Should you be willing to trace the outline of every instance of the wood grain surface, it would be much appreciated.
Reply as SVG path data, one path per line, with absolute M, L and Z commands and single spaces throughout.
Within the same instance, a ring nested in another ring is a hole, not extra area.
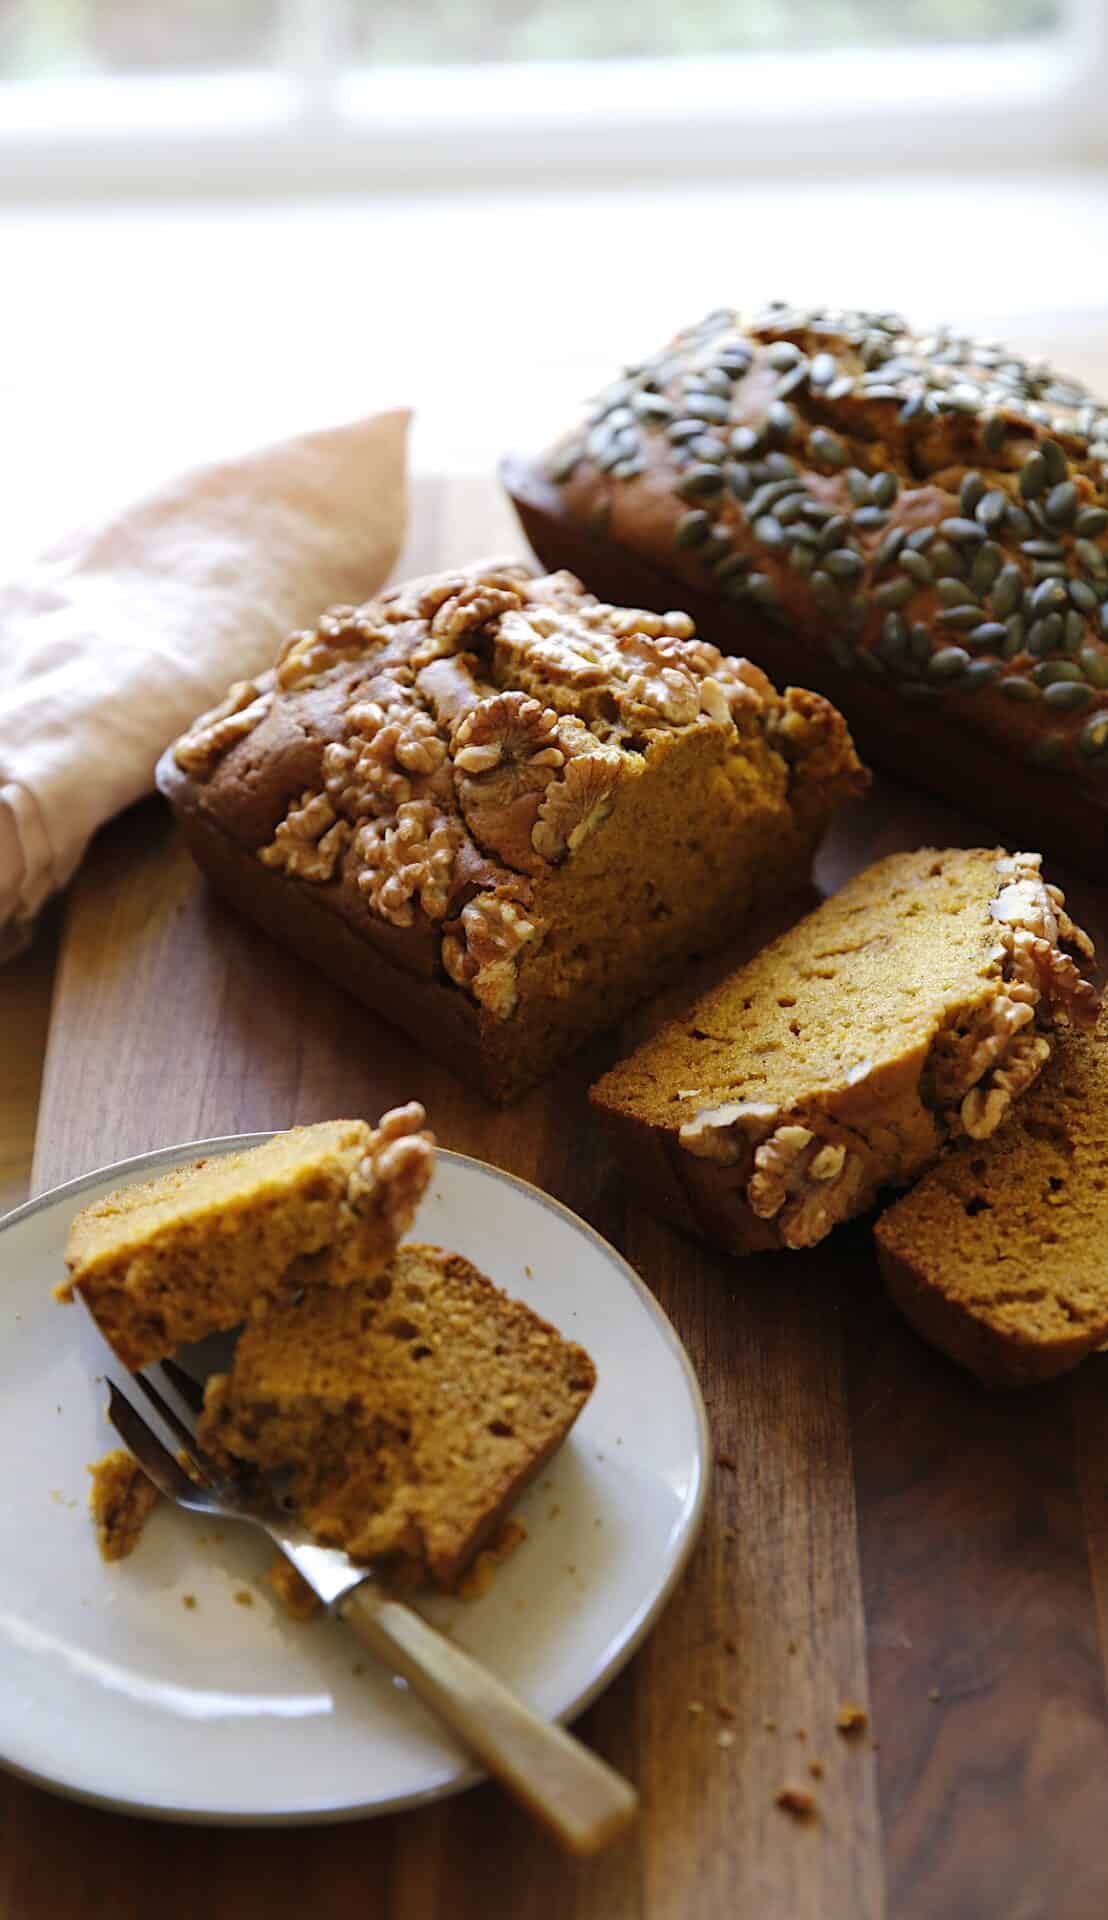
M 426 1810 L 345 1827 L 250 1834 L 150 1824 L 69 1804 L 10 1779 L 0 1780 L 0 1916 L 7 1920 L 221 1917 L 412 1920 L 724 1920 L 1101 1920 L 1108 1911 L 1108 1359 L 1095 1359 L 1070 1380 L 1019 1394 L 988 1394 L 916 1340 L 884 1300 L 864 1223 L 807 1253 L 728 1262 L 629 1208 L 584 1103 L 587 1082 L 660 1014 L 656 1006 L 599 1043 L 521 1105 L 500 1113 L 217 902 L 194 873 L 160 804 L 147 802 L 102 834 L 68 899 L 33 1164 L 36 1190 L 125 1155 L 191 1138 L 379 1109 L 414 1096 L 425 1102 L 440 1140 L 534 1180 L 590 1220 L 629 1256 L 675 1322 L 703 1385 L 718 1456 L 705 1531 L 675 1598 L 640 1654 L 579 1723 L 579 1732 L 640 1787 L 644 1811 L 630 1838 L 586 1865 L 565 1861 L 492 1786 Z M 980 842 L 974 824 L 884 782 L 837 826 L 816 868 L 822 891 L 898 846 Z M 457 482 L 423 489 L 407 564 L 414 570 L 504 548 L 509 525 L 492 488 Z M 1070 904 L 1101 942 L 1108 939 L 1108 900 L 1074 881 Z M 812 1791 L 818 1811 L 800 1820 L 775 1804 L 787 1782 Z M 834 1726 L 844 1700 L 866 1704 L 869 1726 L 847 1739 Z

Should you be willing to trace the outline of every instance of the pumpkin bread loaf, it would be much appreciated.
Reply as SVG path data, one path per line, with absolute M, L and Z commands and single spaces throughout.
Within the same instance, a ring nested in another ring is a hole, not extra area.
M 388 1261 L 412 1220 L 431 1173 L 434 1146 L 422 1107 L 414 1103 L 386 1114 L 375 1130 L 363 1121 L 339 1121 L 293 1129 L 256 1148 L 213 1157 L 116 1191 L 86 1208 L 73 1220 L 66 1247 L 68 1278 L 57 1290 L 63 1300 L 78 1291 L 124 1366 L 135 1369 L 172 1353 L 177 1347 L 238 1324 L 267 1296 L 290 1285 L 338 1285 L 371 1275 Z
M 533 549 L 547 567 L 570 566 L 604 599 L 688 609 L 703 639 L 757 660 L 779 685 L 791 680 L 827 693 L 846 716 L 863 755 L 996 823 L 1000 831 L 1102 873 L 1108 849 L 1108 406 L 1068 376 L 945 327 L 920 334 L 893 313 L 799 309 L 778 301 L 751 319 L 722 308 L 619 376 L 547 456 L 508 459 L 501 470 Z
M 438 1055 L 472 1085 L 499 1100 L 514 1098 L 589 1034 L 611 1022 L 696 953 L 723 943 L 760 903 L 806 881 L 813 850 L 837 806 L 866 783 L 841 717 L 822 697 L 795 689 L 779 695 L 759 669 L 702 643 L 685 613 L 651 614 L 598 603 L 567 573 L 535 580 L 520 566 L 491 566 L 414 582 L 360 608 L 336 608 L 314 632 L 293 635 L 273 671 L 237 687 L 162 758 L 158 778 L 202 867 L 237 906 Z
M 263 1471 L 291 1470 L 291 1492 L 299 1516 L 314 1536 L 364 1562 L 386 1562 L 394 1572 L 452 1587 L 523 1489 L 561 1443 L 593 1389 L 596 1373 L 588 1355 L 521 1303 L 509 1299 L 462 1257 L 433 1247 L 408 1245 L 377 1278 L 340 1289 L 308 1288 L 273 1305 L 240 1335 L 230 1373 L 209 1380 L 200 1443 L 236 1470 L 245 1462 Z
M 1066 1371 L 1108 1340 L 1108 1074 L 1104 1023 L 1096 1035 L 1074 1029 L 1058 1033 L 1048 1067 L 995 1140 L 959 1143 L 876 1223 L 879 1261 L 890 1295 L 919 1333 L 991 1386 L 1039 1382 Z
M 1097 996 L 1078 968 L 1092 957 L 1091 941 L 1068 919 L 1060 891 L 1043 883 L 1038 854 L 926 850 L 889 857 L 868 869 L 601 1079 L 591 1094 L 645 1203 L 671 1222 L 736 1252 L 812 1245 L 836 1223 L 868 1209 L 881 1186 L 914 1180 L 950 1138 L 989 1138 L 1049 1058 L 1051 1025 L 1095 1020 Z

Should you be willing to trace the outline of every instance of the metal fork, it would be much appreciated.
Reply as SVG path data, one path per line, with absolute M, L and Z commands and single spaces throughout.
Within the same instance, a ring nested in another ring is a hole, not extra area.
M 561 1726 L 544 1721 L 475 1660 L 431 1627 L 418 1612 L 386 1595 L 365 1568 L 353 1565 L 342 1551 L 318 1545 L 276 1502 L 256 1501 L 197 1449 L 194 1432 L 148 1378 L 131 1376 L 177 1439 L 197 1481 L 164 1445 L 119 1387 L 109 1378 L 109 1418 L 135 1459 L 159 1491 L 185 1509 L 246 1521 L 266 1532 L 322 1601 L 328 1612 L 342 1620 L 371 1651 L 398 1673 L 502 1783 L 567 1849 L 581 1857 L 596 1852 L 623 1832 L 637 1809 L 637 1795 L 632 1786 Z M 178 1366 L 169 1360 L 161 1364 L 167 1380 L 193 1414 L 202 1406 L 202 1388 Z

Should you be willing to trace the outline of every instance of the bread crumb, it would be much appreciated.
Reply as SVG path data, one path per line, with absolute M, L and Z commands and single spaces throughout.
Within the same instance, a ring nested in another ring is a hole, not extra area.
M 809 1764 L 808 1770 L 812 1777 L 819 1779 L 823 1778 L 824 1770 L 822 1763 L 817 1760 L 812 1760 Z
M 929 1691 L 928 1696 L 929 1700 L 933 1702 L 939 1701 L 942 1697 L 940 1689 L 936 1687 L 932 1687 Z
M 722 1729 L 717 1735 L 717 1745 L 721 1748 L 727 1749 L 734 1745 L 736 1737 L 734 1731 L 727 1729 Z
M 688 1710 L 690 1714 L 700 1714 L 704 1712 L 703 1703 L 698 1700 L 690 1700 L 688 1703 Z
M 808 1737 L 808 1730 L 804 1727 L 796 1728 L 795 1737 L 801 1741 L 806 1741 Z
M 189 1610 L 196 1610 L 198 1603 L 195 1595 L 190 1593 L 182 1596 L 182 1603 L 183 1607 Z
M 363 1677 L 367 1670 L 365 1662 L 355 1662 L 351 1670 L 353 1675 L 357 1677 Z
M 235 1603 L 244 1607 L 251 1607 L 254 1603 L 254 1595 L 247 1589 L 241 1588 L 236 1590 L 233 1596 Z
M 467 1601 L 479 1598 L 488 1590 L 499 1566 L 527 1536 L 525 1527 L 518 1521 L 509 1519 L 498 1528 L 484 1550 L 479 1552 L 455 1589 L 457 1596 Z
M 87 1468 L 93 1480 L 89 1496 L 89 1507 L 97 1532 L 99 1550 L 104 1561 L 117 1561 L 129 1555 L 139 1543 L 146 1520 L 160 1496 L 131 1454 L 123 1449 L 117 1449 Z M 56 1491 L 52 1497 L 61 1504 L 64 1495 Z
M 794 1640 L 790 1640 L 787 1647 L 788 1654 L 795 1655 L 797 1648 L 797 1644 Z
M 766 1717 L 763 1722 L 764 1730 L 772 1732 L 777 1730 L 777 1720 L 772 1717 Z
M 735 1717 L 734 1709 L 722 1702 L 717 1702 L 715 1710 L 719 1717 L 732 1721 Z
M 734 1456 L 726 1452 L 719 1452 L 716 1456 L 716 1462 L 719 1467 L 731 1471 L 737 1471 L 737 1463 Z
M 524 1271 L 525 1276 L 530 1279 L 532 1276 L 532 1270 L 530 1266 L 525 1264 Z
M 728 1637 L 723 1640 L 722 1646 L 725 1652 L 732 1655 L 737 1653 L 737 1643 L 732 1637 Z
M 319 1598 L 293 1565 L 277 1552 L 265 1575 L 265 1579 L 289 1614 L 294 1620 L 304 1623 L 312 1621 L 323 1608 Z
M 814 1817 L 817 1811 L 817 1804 L 813 1795 L 807 1788 L 791 1784 L 785 1784 L 778 1791 L 775 1797 L 776 1804 L 798 1819 L 806 1820 Z
M 868 1724 L 868 1715 L 866 1709 L 856 1702 L 848 1700 L 841 1704 L 836 1715 L 836 1726 L 839 1732 L 847 1736 L 862 1732 Z

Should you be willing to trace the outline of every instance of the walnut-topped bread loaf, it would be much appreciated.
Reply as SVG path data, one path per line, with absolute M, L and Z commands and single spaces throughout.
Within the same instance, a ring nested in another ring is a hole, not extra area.
M 599 603 L 566 573 L 535 579 L 523 566 L 492 566 L 416 581 L 360 608 L 334 609 L 314 632 L 293 634 L 272 672 L 238 686 L 164 755 L 157 774 L 200 864 L 237 905 L 496 1099 L 513 1098 L 588 1034 L 609 1023 L 694 953 L 722 944 L 760 902 L 804 881 L 813 850 L 837 805 L 866 784 L 841 715 L 823 698 L 795 688 L 779 695 L 761 670 L 701 642 L 685 613 L 649 614 Z
M 386 1113 L 375 1129 L 362 1120 L 326 1122 L 292 1129 L 257 1147 L 210 1157 L 115 1191 L 81 1211 L 72 1222 L 65 1249 L 68 1277 L 55 1292 L 65 1301 L 78 1292 L 123 1364 L 135 1369 L 167 1356 L 179 1346 L 231 1328 L 277 1293 L 310 1285 L 335 1287 L 366 1279 L 386 1264 L 410 1226 L 431 1175 L 435 1147 L 421 1106 L 414 1102 Z
M 1108 405 L 1049 367 L 943 327 L 922 335 L 894 314 L 800 309 L 777 302 L 751 320 L 721 309 L 618 378 L 547 456 L 506 460 L 502 472 L 532 546 L 546 566 L 569 565 L 604 598 L 687 608 L 705 640 L 756 659 L 778 683 L 793 680 L 825 691 L 844 712 L 864 755 L 996 823 L 1008 840 L 1026 839 L 1100 874 L 1108 851 Z
M 995 1139 L 960 1142 L 877 1222 L 878 1257 L 889 1293 L 919 1334 L 992 1386 L 1040 1382 L 1069 1370 L 1108 1341 L 1108 1035 L 1103 1022 L 1096 1033 L 1074 1028 L 1058 1033 L 1048 1067 Z
M 949 1139 L 990 1137 L 1050 1058 L 1052 1026 L 1095 1021 L 1098 997 L 1081 970 L 1092 959 L 1092 944 L 1067 916 L 1062 894 L 1042 880 L 1039 855 L 987 850 L 923 851 L 889 857 L 869 868 L 601 1079 L 591 1092 L 643 1202 L 677 1226 L 700 1234 L 735 1252 L 813 1245 L 838 1222 L 867 1210 L 882 1187 L 917 1178 Z

